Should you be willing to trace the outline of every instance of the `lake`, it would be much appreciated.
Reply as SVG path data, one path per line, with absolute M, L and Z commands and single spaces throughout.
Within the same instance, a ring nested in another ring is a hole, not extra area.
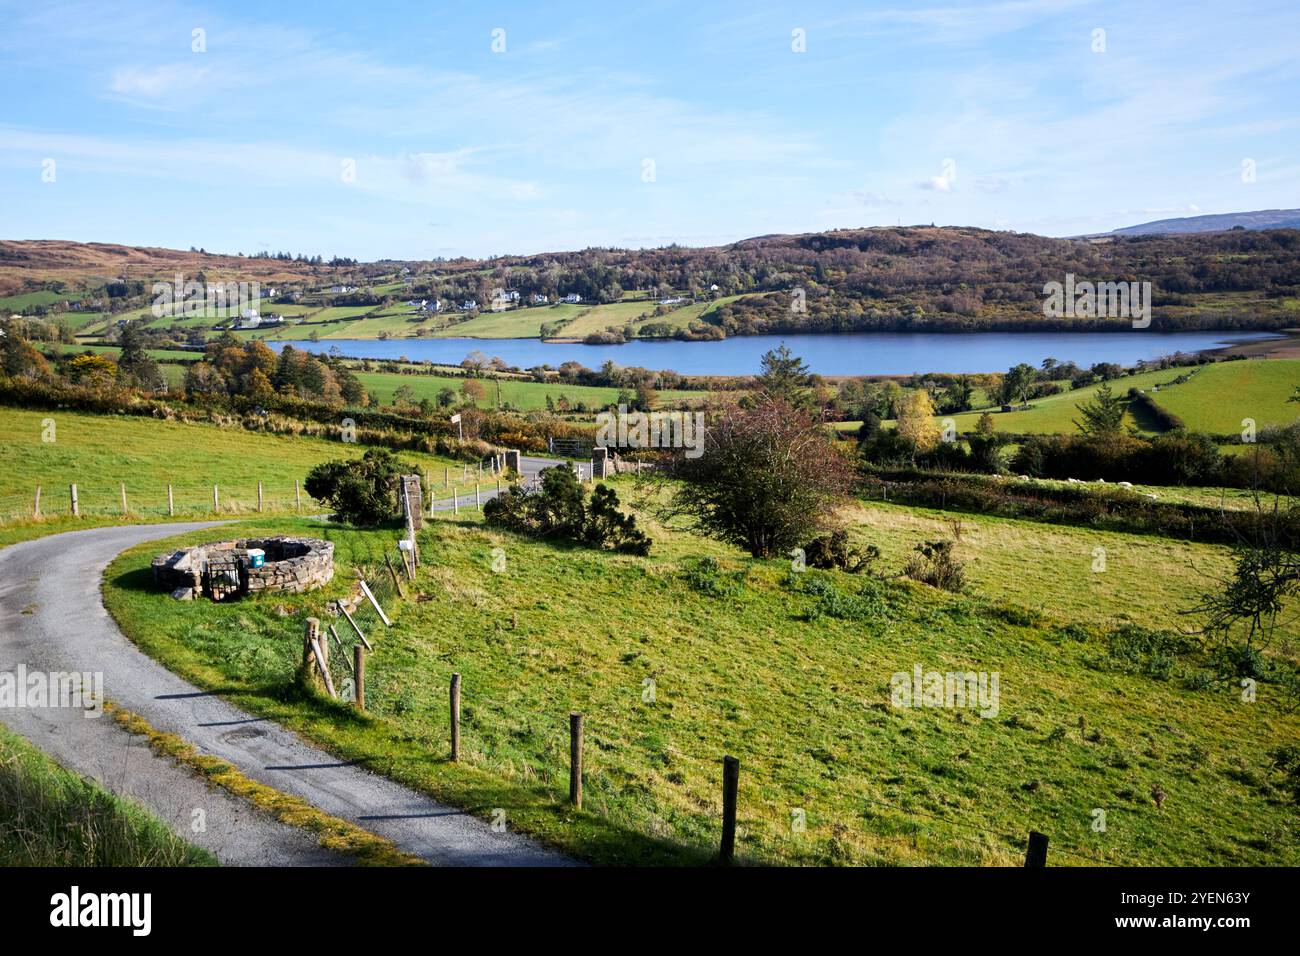
M 1278 337 L 1271 333 L 1205 332 L 1155 333 L 1144 329 L 1108 333 L 1002 333 L 886 333 L 810 334 L 743 336 L 708 342 L 640 340 L 620 345 L 591 345 L 580 343 L 545 343 L 535 339 L 483 339 L 461 338 L 381 340 L 330 339 L 318 341 L 266 342 L 275 349 L 285 344 L 312 351 L 338 350 L 344 356 L 378 359 L 405 359 L 455 365 L 475 350 L 522 368 L 574 361 L 594 370 L 610 360 L 619 365 L 671 370 L 687 375 L 747 375 L 759 372 L 761 355 L 784 343 L 815 372 L 825 375 L 903 375 L 921 372 L 970 373 L 1000 371 L 1022 362 L 1036 366 L 1049 357 L 1087 367 L 1099 362 L 1112 362 L 1126 366 L 1178 352 L 1199 352 L 1232 343 Z

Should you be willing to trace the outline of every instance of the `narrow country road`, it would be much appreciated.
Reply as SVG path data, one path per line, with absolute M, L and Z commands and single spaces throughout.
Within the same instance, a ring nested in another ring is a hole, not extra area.
M 205 753 L 226 760 L 252 779 L 303 798 L 323 810 L 392 840 L 400 848 L 437 865 L 572 865 L 572 860 L 514 833 L 496 833 L 481 820 L 329 755 L 268 720 L 254 717 L 189 684 L 143 654 L 124 637 L 103 607 L 100 590 L 104 569 L 121 552 L 141 543 L 218 525 L 217 521 L 75 530 L 0 549 L 0 670 L 103 672 L 103 696 L 139 714 L 159 730 L 177 734 Z M 0 709 L 0 720 L 64 765 L 151 809 L 185 838 L 212 851 L 226 865 L 344 865 L 350 861 L 320 848 L 312 834 L 280 824 L 250 805 L 208 785 L 191 772 L 153 754 L 145 742 L 121 729 L 110 717 L 88 718 L 79 710 L 47 707 Z M 203 811 L 203 830 L 195 830 L 196 810 Z

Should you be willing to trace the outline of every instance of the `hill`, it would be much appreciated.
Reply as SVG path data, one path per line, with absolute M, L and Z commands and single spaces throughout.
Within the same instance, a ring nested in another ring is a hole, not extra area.
M 59 312 L 62 305 L 36 292 L 85 298 L 108 317 L 100 328 L 110 330 L 117 319 L 149 313 L 152 281 L 183 276 L 225 281 L 255 279 L 278 290 L 262 307 L 294 321 L 333 322 L 321 334 L 386 336 L 407 332 L 523 336 L 576 337 L 625 331 L 633 319 L 632 334 L 709 338 L 766 333 L 885 331 L 1082 331 L 1128 327 L 1128 318 L 1044 316 L 1043 286 L 1072 274 L 1082 280 L 1151 282 L 1153 329 L 1282 329 L 1294 324 L 1300 293 L 1300 232 L 1295 229 L 1119 236 L 1102 243 L 961 227 L 867 227 L 746 239 L 723 246 L 695 248 L 676 246 L 638 250 L 603 248 L 496 258 L 367 263 L 323 263 L 278 256 L 239 257 L 67 242 L 0 242 L 0 294 L 29 314 Z M 497 290 L 516 291 L 520 304 L 545 299 L 547 306 L 492 313 L 486 307 Z M 181 332 L 212 333 L 215 322 L 181 316 L 152 322 Z M 445 309 L 422 319 L 406 302 L 438 298 Z M 566 296 L 579 297 L 582 308 L 556 312 L 551 304 Z M 478 305 L 460 313 L 450 306 L 468 299 Z
M 1300 209 L 1275 210 L 1213 214 L 1158 220 L 1113 230 L 1106 235 L 1121 236 L 1135 236 L 1181 234 L 1230 230 L 1236 228 L 1251 230 L 1300 228 Z

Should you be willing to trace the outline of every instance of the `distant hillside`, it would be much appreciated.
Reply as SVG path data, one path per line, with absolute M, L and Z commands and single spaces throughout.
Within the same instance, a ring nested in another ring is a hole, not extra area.
M 344 307 L 350 316 L 419 298 L 437 298 L 444 302 L 491 302 L 495 289 L 515 290 L 521 302 L 578 296 L 577 312 L 635 297 L 657 317 L 685 304 L 713 303 L 685 322 L 652 333 L 704 339 L 763 333 L 890 331 L 1074 331 L 1131 328 L 1129 319 L 1084 316 L 1048 319 L 1043 312 L 1043 286 L 1072 274 L 1080 280 L 1152 283 L 1153 330 L 1294 328 L 1300 312 L 1300 231 L 1292 229 L 1226 231 L 1163 235 L 1119 235 L 1091 241 L 964 227 L 917 226 L 844 229 L 809 234 L 761 236 L 715 247 L 603 248 L 474 259 L 320 263 L 269 256 L 236 257 L 97 244 L 0 241 L 0 294 L 89 291 L 105 313 L 118 314 L 147 306 L 154 278 L 248 279 L 276 285 L 280 302 L 299 292 L 315 307 Z M 617 339 L 641 334 L 618 309 L 610 309 L 608 329 L 584 328 L 584 332 Z
M 58 240 L 0 240 L 0 295 L 11 295 L 47 283 L 63 283 L 71 291 L 90 289 L 111 282 L 133 279 L 158 279 L 180 273 L 190 280 L 202 272 L 214 279 L 283 282 L 315 276 L 332 277 L 338 271 L 329 265 L 296 261 L 210 254 L 204 252 Z
M 1285 228 L 1290 229 L 1300 228 L 1300 209 L 1275 209 L 1166 219 L 1139 224 L 1114 230 L 1106 235 L 1126 236 L 1165 235 L 1220 231 L 1238 228 L 1256 230 Z

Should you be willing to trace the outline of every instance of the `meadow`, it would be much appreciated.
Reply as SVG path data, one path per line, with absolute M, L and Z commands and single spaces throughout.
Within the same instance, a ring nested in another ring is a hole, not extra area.
M 36 485 L 42 485 L 42 512 L 61 515 L 69 511 L 68 483 L 77 482 L 80 508 L 84 515 L 121 513 L 120 483 L 126 483 L 130 516 L 167 514 L 167 485 L 171 483 L 178 513 L 212 512 L 212 484 L 218 484 L 221 512 L 235 514 L 256 509 L 258 480 L 263 481 L 264 505 L 268 510 L 293 510 L 296 505 L 294 481 L 304 479 L 311 466 L 327 460 L 359 457 L 367 448 L 354 443 L 249 431 L 239 427 L 163 421 L 140 417 L 40 411 L 0 407 L 0 453 L 6 464 L 0 479 L 0 518 L 31 515 Z M 403 451 L 400 457 L 440 479 L 450 467 L 464 488 L 472 484 L 463 477 L 463 464 L 436 456 Z M 303 491 L 303 508 L 320 507 Z M 53 422 L 53 441 L 46 442 L 47 420 Z
M 602 332 L 611 327 L 620 330 L 630 322 L 638 333 L 644 325 L 655 323 L 666 323 L 675 329 L 685 328 L 722 304 L 734 301 L 741 296 L 729 296 L 710 301 L 695 302 L 672 310 L 661 316 L 653 315 L 658 305 L 654 299 L 632 299 L 585 308 L 559 332 L 559 337 L 567 339 L 580 339 L 594 333 Z
M 1226 551 L 1134 536 L 1102 535 L 1012 521 L 966 521 L 973 593 L 957 596 L 910 582 L 817 571 L 794 573 L 788 560 L 758 561 L 640 511 L 656 547 L 646 559 L 547 544 L 485 529 L 475 514 L 436 518 L 421 533 L 426 561 L 408 598 L 392 608 L 394 627 L 373 631 L 365 716 L 340 703 L 284 693 L 298 660 L 303 618 L 320 613 L 357 566 L 373 571 L 395 535 L 288 518 L 250 522 L 239 528 L 317 534 L 335 540 L 340 571 L 330 589 L 288 601 L 254 599 L 231 605 L 172 602 L 149 584 L 147 562 L 165 541 L 126 553 L 107 572 L 104 598 L 112 614 L 140 647 L 183 675 L 366 766 L 482 814 L 505 807 L 508 825 L 602 863 L 708 863 L 716 849 L 722 755 L 741 758 L 738 854 L 743 863 L 1018 865 L 1030 827 L 1051 834 L 1054 864 L 1297 865 L 1293 809 L 1272 771 L 1268 751 L 1300 734 L 1300 719 L 1267 683 L 1250 706 L 1230 687 L 1195 683 L 1200 657 L 1180 654 L 1160 668 L 1105 632 L 1104 600 L 1131 620 L 1159 625 L 1194 590 L 1191 565 L 1224 566 Z M 997 671 L 1002 681 L 998 714 L 982 718 L 967 710 L 891 707 L 890 678 L 918 664 L 928 669 Z M 892 575 L 906 549 L 942 527 L 940 516 L 863 504 L 854 534 L 889 546 L 883 560 Z M 586 805 L 578 812 L 564 802 L 567 785 L 567 715 L 584 712 L 587 730 Z M 455 671 L 463 680 L 462 760 L 447 761 L 446 683 Z M 1097 541 L 1113 555 L 1104 576 L 1086 568 Z M 626 503 L 641 494 L 628 478 L 616 483 Z M 1106 809 L 1108 829 L 1093 832 L 1094 809 Z
M 547 396 L 557 403 L 564 396 L 574 407 L 581 401 L 594 410 L 617 402 L 621 389 L 608 387 L 575 385 L 559 382 L 536 382 L 526 379 L 479 379 L 486 395 L 475 404 L 483 408 L 496 407 L 499 387 L 500 402 L 524 411 L 545 410 Z M 425 399 L 436 401 L 439 391 L 450 387 L 456 394 L 456 403 L 461 401 L 460 390 L 466 379 L 462 377 L 374 372 L 358 372 L 357 376 L 374 399 L 383 404 L 390 404 L 397 389 L 403 386 L 410 386 L 416 402 Z M 658 393 L 658 408 L 675 407 L 701 399 L 708 394 L 702 391 L 666 390 Z
M 1300 360 L 1275 359 L 1223 362 L 1201 368 L 1189 381 L 1161 389 L 1150 396 L 1161 408 L 1179 417 L 1189 430 L 1221 434 L 1236 434 L 1242 431 L 1244 418 L 1253 418 L 1258 426 L 1288 424 L 1300 418 L 1300 404 L 1290 400 L 1300 386 Z

